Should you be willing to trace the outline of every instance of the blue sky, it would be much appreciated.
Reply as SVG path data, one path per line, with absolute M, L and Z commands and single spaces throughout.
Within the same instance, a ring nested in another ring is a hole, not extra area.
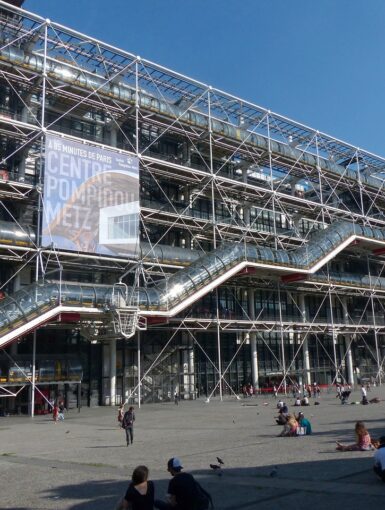
M 355 145 L 385 157 L 385 134 L 384 130 L 385 106 L 385 0 L 139 0 L 25 0 L 24 8 L 196 79 L 238 96 Z

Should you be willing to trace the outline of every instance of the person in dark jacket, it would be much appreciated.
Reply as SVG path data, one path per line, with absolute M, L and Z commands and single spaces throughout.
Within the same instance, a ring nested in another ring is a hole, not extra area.
M 385 482 L 385 436 L 383 436 L 379 438 L 378 443 L 378 448 L 374 455 L 374 465 L 373 467 L 374 471 L 383 482 Z
M 154 486 L 153 482 L 148 480 L 149 469 L 145 466 L 142 465 L 135 468 L 132 475 L 132 481 L 129 486 L 124 497 L 122 499 L 117 505 L 116 510 L 124 510 L 128 509 L 133 510 L 153 510 L 154 498 Z
M 122 423 L 122 428 L 124 428 L 126 433 L 126 441 L 127 447 L 131 441 L 131 445 L 133 443 L 134 433 L 134 424 L 135 418 L 134 407 L 132 406 L 131 405 L 124 415 Z
M 289 413 L 286 403 L 283 403 L 282 407 L 279 409 L 279 413 L 277 417 L 276 418 L 276 423 L 279 425 L 285 425 L 287 421 Z
M 173 478 L 169 481 L 168 492 L 168 501 L 155 500 L 154 507 L 160 510 L 193 510 L 196 508 L 197 488 L 196 482 L 193 476 L 189 473 L 182 472 L 183 467 L 182 467 L 180 459 L 173 457 L 167 462 L 167 469 Z

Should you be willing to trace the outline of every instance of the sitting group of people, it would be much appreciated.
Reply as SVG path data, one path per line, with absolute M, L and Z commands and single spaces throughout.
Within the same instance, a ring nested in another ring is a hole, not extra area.
M 302 399 L 298 397 L 297 397 L 295 401 L 294 406 L 298 407 L 299 406 L 308 406 L 310 405 L 309 400 L 310 399 L 306 396 L 305 395 Z M 316 403 L 318 403 L 317 401 Z
M 309 435 L 312 433 L 312 429 L 310 421 L 305 418 L 304 414 L 301 411 L 297 416 L 290 414 L 287 415 L 287 419 L 283 429 L 279 435 L 279 437 L 291 437 L 303 435 Z
M 282 431 L 279 435 L 279 437 L 291 437 L 299 435 L 310 435 L 312 432 L 311 424 L 305 417 L 301 411 L 296 417 L 294 414 L 290 414 L 287 406 L 283 401 L 279 401 L 277 405 L 278 411 L 278 415 L 276 418 L 276 423 L 279 425 L 283 425 L 284 427 Z
M 296 407 L 304 406 L 308 406 L 310 405 L 309 398 L 308 396 L 304 396 L 303 398 L 300 398 L 300 396 L 297 396 L 295 400 L 294 405 Z M 277 404 L 277 408 L 279 409 L 286 405 L 282 400 L 279 400 Z M 317 399 L 314 403 L 314 405 L 319 405 L 319 401 Z
M 167 470 L 172 477 L 168 486 L 167 500 L 165 501 L 155 499 L 155 490 L 154 483 L 148 479 L 149 475 L 149 471 L 147 467 L 142 465 L 135 468 L 132 475 L 132 480 L 127 490 L 125 496 L 117 503 L 116 510 L 153 510 L 154 507 L 160 510 L 193 510 L 201 508 L 214 508 L 210 494 L 206 492 L 190 473 L 182 472 L 183 468 L 180 459 L 175 457 L 170 459 L 167 464 Z

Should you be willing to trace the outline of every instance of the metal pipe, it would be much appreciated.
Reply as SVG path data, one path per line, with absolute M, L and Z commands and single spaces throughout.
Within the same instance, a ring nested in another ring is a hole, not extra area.
M 197 126 L 204 129 L 210 129 L 210 123 L 207 114 L 193 109 L 187 111 L 176 105 L 160 99 L 145 92 L 121 83 L 117 84 L 111 80 L 107 80 L 84 69 L 50 58 L 46 62 L 47 76 L 62 81 L 74 86 L 97 92 L 110 98 L 135 106 L 138 100 L 140 107 L 188 124 Z M 359 175 L 359 172 L 351 170 L 312 153 L 296 149 L 287 144 L 241 128 L 236 125 L 213 117 L 212 131 L 225 137 L 254 146 L 261 150 L 266 151 L 269 145 L 272 153 L 282 156 L 283 160 L 314 167 L 339 178 L 343 177 L 349 180 L 377 189 L 382 188 L 382 180 L 374 178 L 368 175 Z M 37 53 L 28 53 L 17 47 L 8 45 L 0 49 L 0 59 L 16 66 L 29 69 L 35 72 L 41 72 L 44 68 L 44 62 L 42 56 Z

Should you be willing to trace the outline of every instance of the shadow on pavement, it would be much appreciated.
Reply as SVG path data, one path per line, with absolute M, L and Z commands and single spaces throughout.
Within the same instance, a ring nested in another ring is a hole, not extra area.
M 347 452 L 332 460 L 285 463 L 276 465 L 270 464 L 262 467 L 234 468 L 224 466 L 220 474 L 211 470 L 196 470 L 191 472 L 212 495 L 216 510 L 248 509 L 268 510 L 283 505 L 294 505 L 297 510 L 308 509 L 316 510 L 346 507 L 350 510 L 360 510 L 364 507 L 382 507 L 385 493 L 385 485 L 372 472 L 373 456 L 365 452 Z M 130 473 L 127 473 L 127 482 L 117 481 L 110 478 L 102 481 L 58 486 L 44 493 L 46 500 L 56 500 L 60 509 L 60 500 L 66 500 L 66 508 L 73 510 L 99 510 L 114 509 L 118 500 L 123 496 L 128 485 Z M 164 499 L 170 478 L 155 480 L 156 498 Z M 67 504 L 73 499 L 73 504 Z

